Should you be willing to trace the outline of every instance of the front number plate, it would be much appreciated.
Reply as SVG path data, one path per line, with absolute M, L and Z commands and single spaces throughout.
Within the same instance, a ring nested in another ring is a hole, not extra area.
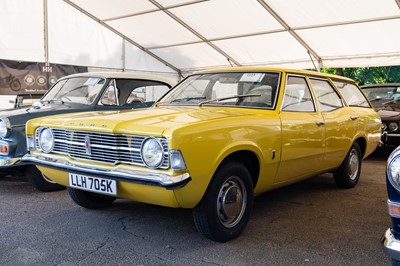
M 69 186 L 75 188 L 88 191 L 100 193 L 110 195 L 117 195 L 116 181 L 112 180 L 89 176 L 72 173 L 69 173 Z

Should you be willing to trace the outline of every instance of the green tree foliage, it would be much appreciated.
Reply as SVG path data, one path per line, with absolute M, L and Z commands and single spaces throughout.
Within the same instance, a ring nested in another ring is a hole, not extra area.
M 325 68 L 320 71 L 326 73 L 334 74 L 343 76 L 348 77 L 354 80 L 360 85 L 371 84 L 400 82 L 400 66 L 387 66 L 383 67 L 375 67 L 353 68 Z

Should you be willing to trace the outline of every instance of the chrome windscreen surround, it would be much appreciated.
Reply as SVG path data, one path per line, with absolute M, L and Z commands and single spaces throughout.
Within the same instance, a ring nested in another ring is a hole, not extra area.
M 51 128 L 54 138 L 54 146 L 53 151 L 49 154 L 59 154 L 66 155 L 74 159 L 98 162 L 115 165 L 120 163 L 143 166 L 146 167 L 141 155 L 141 147 L 147 136 L 104 133 L 87 131 L 76 131 L 61 129 Z M 161 138 L 157 138 L 163 146 L 163 158 L 162 163 L 156 168 L 165 169 L 169 168 L 169 152 L 167 139 Z M 38 140 L 39 136 L 38 132 L 43 128 L 38 128 L 35 133 L 35 145 L 38 150 L 41 150 Z

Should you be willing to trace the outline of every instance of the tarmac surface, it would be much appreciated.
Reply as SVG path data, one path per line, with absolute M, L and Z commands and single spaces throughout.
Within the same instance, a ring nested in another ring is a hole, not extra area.
M 0 265 L 166 265 L 381 265 L 390 265 L 390 261 L 381 248 L 380 238 L 391 222 L 387 210 L 387 199 L 385 177 L 386 159 L 389 153 L 385 150 L 374 154 L 364 161 L 360 182 L 354 189 L 338 189 L 335 185 L 331 174 L 321 175 L 285 188 L 265 193 L 255 198 L 255 206 L 249 223 L 245 231 L 238 239 L 225 243 L 218 243 L 208 240 L 196 231 L 190 210 L 174 209 L 143 204 L 126 200 L 118 200 L 109 208 L 98 210 L 90 210 L 80 207 L 73 202 L 66 191 L 46 193 L 34 190 L 23 177 L 9 177 L 0 178 Z

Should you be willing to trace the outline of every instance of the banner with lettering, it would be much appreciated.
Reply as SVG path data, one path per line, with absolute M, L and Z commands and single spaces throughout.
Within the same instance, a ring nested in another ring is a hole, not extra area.
M 87 67 L 67 65 L 46 63 L 30 62 L 22 62 L 6 60 L 0 60 L 0 95 L 14 95 L 26 93 L 43 93 L 49 89 L 59 78 L 71 74 L 85 72 L 89 71 Z

